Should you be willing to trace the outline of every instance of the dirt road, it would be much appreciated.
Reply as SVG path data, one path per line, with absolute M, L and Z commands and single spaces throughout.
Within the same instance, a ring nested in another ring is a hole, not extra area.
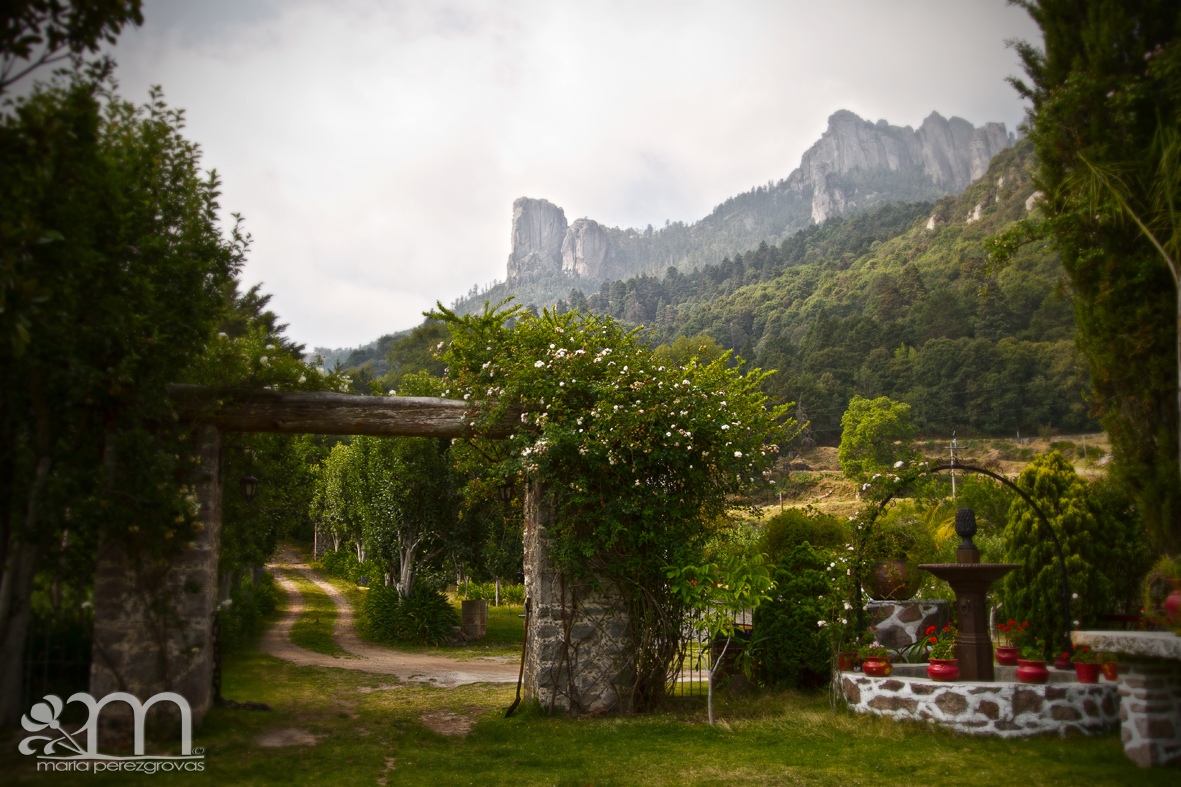
M 476 683 L 516 683 L 519 672 L 519 659 L 489 658 L 473 661 L 459 661 L 443 655 L 408 653 L 362 641 L 356 634 L 353 622 L 353 611 L 348 602 L 336 588 L 324 581 L 291 549 L 285 547 L 270 564 L 278 585 L 289 595 L 287 609 L 280 621 L 263 635 L 260 645 L 262 652 L 301 666 L 318 666 L 392 675 L 404 681 L 412 681 L 447 687 Z M 290 639 L 291 629 L 303 610 L 302 594 L 294 584 L 284 576 L 283 571 L 298 573 L 321 588 L 337 605 L 338 614 L 333 633 L 336 643 L 354 658 L 338 658 L 310 651 L 293 644 Z

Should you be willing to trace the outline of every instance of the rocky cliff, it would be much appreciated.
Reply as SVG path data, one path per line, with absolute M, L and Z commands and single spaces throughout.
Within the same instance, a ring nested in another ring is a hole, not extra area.
M 507 275 L 510 280 L 530 277 L 562 268 L 562 247 L 568 231 L 567 223 L 563 209 L 543 199 L 532 199 L 523 197 L 516 200 L 513 205 L 512 236 L 512 251 L 508 260 Z
M 562 209 L 543 199 L 520 198 L 514 202 L 511 252 L 507 266 L 508 284 L 532 281 L 562 273 L 582 280 L 579 286 L 588 287 L 607 279 L 624 278 L 643 273 L 662 274 L 670 264 L 686 270 L 713 263 L 763 242 L 776 243 L 806 226 L 834 217 L 867 211 L 889 202 L 935 200 L 947 194 L 958 195 L 985 172 L 992 158 L 1015 141 L 1002 123 L 988 123 L 979 128 L 959 117 L 945 118 L 934 112 L 917 128 L 893 126 L 882 120 L 872 123 L 844 109 L 831 115 L 827 129 L 787 178 L 726 200 L 709 215 L 690 226 L 678 221 L 658 231 L 609 228 L 585 217 L 568 225 Z

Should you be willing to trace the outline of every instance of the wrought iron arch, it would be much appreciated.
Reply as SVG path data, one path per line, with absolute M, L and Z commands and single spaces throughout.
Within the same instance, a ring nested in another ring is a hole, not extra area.
M 1064 558 L 1058 537 L 1041 509 L 1028 494 L 1007 478 L 980 467 L 970 465 L 949 463 L 926 468 L 913 478 L 945 470 L 963 470 L 988 476 L 1011 488 L 1034 510 L 1042 527 L 1053 545 L 1059 566 L 1062 581 L 1063 639 L 1066 645 L 1070 644 L 1071 617 L 1070 612 L 1070 588 Z M 864 629 L 865 624 L 860 571 L 855 581 L 858 622 L 859 629 Z M 887 504 L 896 496 L 896 492 L 891 492 L 879 504 L 875 513 L 867 525 L 866 531 L 873 526 Z

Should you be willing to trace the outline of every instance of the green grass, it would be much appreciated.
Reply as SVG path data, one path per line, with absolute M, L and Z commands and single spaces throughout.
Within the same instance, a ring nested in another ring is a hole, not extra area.
M 857 786 L 930 785 L 1176 785 L 1177 768 L 1140 770 L 1124 757 L 1118 735 L 1002 741 L 961 737 L 930 727 L 830 711 L 825 697 L 767 691 L 737 699 L 719 696 L 715 709 L 721 723 L 711 728 L 704 723 L 704 698 L 671 703 L 663 712 L 644 716 L 590 719 L 547 718 L 537 709 L 524 708 L 507 721 L 502 712 L 512 700 L 514 687 L 481 685 L 447 689 L 401 684 L 391 677 L 325 668 L 297 667 L 251 651 L 227 659 L 224 672 L 226 696 L 269 703 L 273 712 L 211 710 L 193 742 L 206 750 L 206 771 L 199 774 L 37 774 L 33 758 L 17 755 L 14 742 L 0 747 L 0 764 L 8 784 L 158 784 L 160 779 L 187 785 L 446 785 L 679 785 L 788 784 Z M 444 737 L 424 727 L 423 716 L 445 714 L 477 719 L 467 738 Z M 292 728 L 318 736 L 318 744 L 260 749 L 253 741 L 266 732 Z
M 285 576 L 297 586 L 303 597 L 303 611 L 291 630 L 291 641 L 298 646 L 319 653 L 336 657 L 347 657 L 349 654 L 338 646 L 333 637 L 333 630 L 337 616 L 337 610 L 335 604 L 329 596 L 315 584 L 296 572 L 288 571 Z

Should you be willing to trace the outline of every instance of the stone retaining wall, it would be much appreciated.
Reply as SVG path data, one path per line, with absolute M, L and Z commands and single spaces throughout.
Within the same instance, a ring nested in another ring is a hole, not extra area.
M 897 650 L 915 644 L 928 627 L 933 625 L 940 629 L 951 620 L 950 601 L 940 599 L 925 601 L 912 600 L 898 601 L 869 601 L 867 605 L 867 614 L 869 625 L 876 628 L 876 640 L 888 648 Z
M 1048 684 L 939 682 L 924 678 L 870 677 L 847 671 L 841 675 L 844 694 L 852 710 L 903 719 L 924 720 L 971 735 L 994 737 L 1024 737 L 1048 733 L 1064 735 L 1068 733 L 1096 734 L 1112 731 L 1119 723 L 1119 700 L 1115 684 Z

